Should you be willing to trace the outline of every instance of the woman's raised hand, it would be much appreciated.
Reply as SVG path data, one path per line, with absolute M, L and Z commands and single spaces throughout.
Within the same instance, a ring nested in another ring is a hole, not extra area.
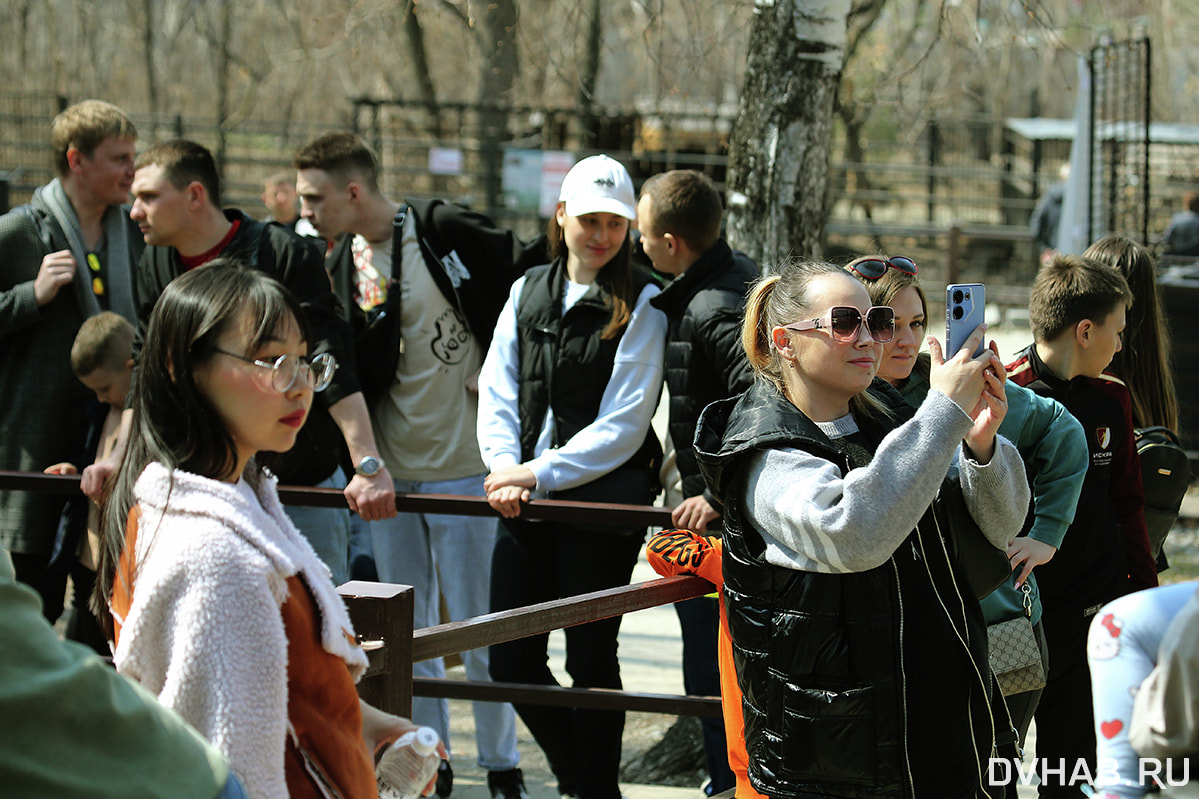
M 944 359 L 941 343 L 934 337 L 928 337 L 932 366 L 930 377 L 930 387 L 942 392 L 962 408 L 974 421 L 965 441 L 973 457 L 981 463 L 988 462 L 994 451 L 995 435 L 1006 413 L 1007 405 L 1005 389 L 1006 374 L 994 340 L 977 358 L 970 356 L 985 335 L 985 326 L 980 326 L 970 336 L 960 351 L 948 360 Z

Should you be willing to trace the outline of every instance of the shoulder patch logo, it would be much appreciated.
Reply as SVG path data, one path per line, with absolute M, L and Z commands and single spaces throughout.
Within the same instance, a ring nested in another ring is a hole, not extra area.
M 1111 442 L 1111 431 L 1109 427 L 1096 428 L 1096 439 L 1098 444 L 1101 449 L 1105 450 L 1109 449 Z

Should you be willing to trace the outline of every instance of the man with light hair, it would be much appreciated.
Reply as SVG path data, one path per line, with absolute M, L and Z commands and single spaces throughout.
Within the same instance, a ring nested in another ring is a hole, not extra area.
M 67 108 L 53 120 L 52 139 L 56 177 L 35 191 L 32 201 L 0 217 L 0 377 L 0 469 L 31 472 L 74 458 L 82 447 L 86 423 L 84 409 L 92 395 L 71 373 L 70 348 L 83 320 L 109 309 L 134 321 L 133 268 L 142 250 L 141 239 L 122 205 L 128 201 L 134 171 L 137 131 L 130 120 L 116 105 L 89 99 Z M 67 572 L 47 574 L 63 499 L 42 492 L 0 491 L 0 546 L 10 551 L 17 579 L 39 590 L 47 619 L 55 620 L 63 608 Z

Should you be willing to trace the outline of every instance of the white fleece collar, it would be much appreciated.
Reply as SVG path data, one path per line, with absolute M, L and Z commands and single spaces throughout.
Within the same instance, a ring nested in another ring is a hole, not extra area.
M 255 492 L 259 502 L 258 506 L 249 505 L 235 485 L 180 470 L 171 471 L 161 463 L 151 463 L 146 467 L 135 486 L 135 495 L 142 512 L 137 545 L 139 562 L 156 536 L 153 532 L 164 514 L 199 517 L 222 524 L 268 558 L 283 580 L 300 574 L 320 611 L 322 648 L 346 662 L 356 682 L 367 666 L 366 655 L 357 644 L 347 610 L 331 579 L 330 572 L 284 511 L 278 497 L 275 477 L 263 476 Z M 280 605 L 286 598 L 286 592 L 275 591 Z

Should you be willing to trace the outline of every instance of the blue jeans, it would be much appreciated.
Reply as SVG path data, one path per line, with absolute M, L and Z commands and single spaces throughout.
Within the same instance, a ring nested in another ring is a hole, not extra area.
M 440 624 L 439 592 L 445 599 L 451 621 L 459 621 L 490 612 L 491 562 L 498 526 L 497 518 L 433 514 L 401 513 L 391 519 L 369 522 L 377 572 L 382 582 L 410 585 L 415 589 L 414 621 L 416 629 Z M 519 762 L 514 711 L 510 703 L 473 702 L 479 766 L 493 772 L 515 768 Z M 395 492 L 483 496 L 483 474 L 455 480 L 428 482 L 395 480 Z M 449 702 L 443 698 L 413 697 L 412 721 L 433 727 L 449 747 Z M 484 648 L 461 653 L 468 680 L 489 681 L 488 649 Z M 440 658 L 413 664 L 413 677 L 445 678 L 444 661 Z
M 309 542 L 320 558 L 329 568 L 335 585 L 341 585 L 349 580 L 349 553 L 351 530 L 351 514 L 347 508 L 332 508 L 288 505 L 283 508 L 295 525 Z M 348 482 L 340 466 L 329 478 L 314 487 L 344 489 Z

